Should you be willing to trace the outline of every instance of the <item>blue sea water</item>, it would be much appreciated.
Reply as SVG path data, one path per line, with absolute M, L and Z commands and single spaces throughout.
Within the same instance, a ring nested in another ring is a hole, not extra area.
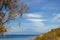
M 34 40 L 36 36 L 37 35 L 27 35 L 29 36 L 25 35 L 21 36 L 23 35 L 19 36 L 21 35 L 17 36 L 12 36 L 0 37 L 0 40 Z

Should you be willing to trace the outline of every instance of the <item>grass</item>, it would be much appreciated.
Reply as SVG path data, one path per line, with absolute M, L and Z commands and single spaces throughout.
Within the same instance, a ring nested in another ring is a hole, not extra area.
M 37 39 L 34 40 L 60 40 L 60 28 L 55 28 L 57 29 L 52 29 L 52 30 L 46 33 L 42 34 L 35 38 Z

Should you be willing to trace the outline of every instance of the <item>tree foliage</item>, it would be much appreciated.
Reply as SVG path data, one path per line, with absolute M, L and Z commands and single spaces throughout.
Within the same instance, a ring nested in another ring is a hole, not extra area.
M 0 0 L 0 23 L 2 23 L 0 24 L 1 26 L 0 26 L 0 33 L 4 29 L 4 23 L 8 22 L 8 21 L 15 19 L 16 17 L 18 17 L 18 16 L 21 17 L 23 15 L 23 13 L 28 11 L 29 7 L 24 3 L 21 0 Z M 8 16 L 8 17 L 7 17 Z M 1 24 L 2 24 L 2 25 Z

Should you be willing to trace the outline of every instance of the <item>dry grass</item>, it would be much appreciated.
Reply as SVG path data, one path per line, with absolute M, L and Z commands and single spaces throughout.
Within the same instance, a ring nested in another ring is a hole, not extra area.
M 36 40 L 60 40 L 60 28 L 55 28 L 57 29 L 53 29 L 49 32 L 42 34 L 35 39 Z

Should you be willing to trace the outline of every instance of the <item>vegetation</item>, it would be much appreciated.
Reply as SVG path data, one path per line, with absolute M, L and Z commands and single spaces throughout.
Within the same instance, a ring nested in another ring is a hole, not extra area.
M 0 34 L 8 31 L 6 29 L 4 25 L 4 24 L 10 21 L 10 20 L 14 20 L 15 18 L 20 17 L 24 14 L 23 13 L 28 11 L 29 7 L 24 3 L 20 0 L 0 0 Z
M 56 28 L 58 29 L 52 29 L 51 31 L 44 34 L 42 34 L 35 39 L 36 40 L 60 40 L 60 28 Z

